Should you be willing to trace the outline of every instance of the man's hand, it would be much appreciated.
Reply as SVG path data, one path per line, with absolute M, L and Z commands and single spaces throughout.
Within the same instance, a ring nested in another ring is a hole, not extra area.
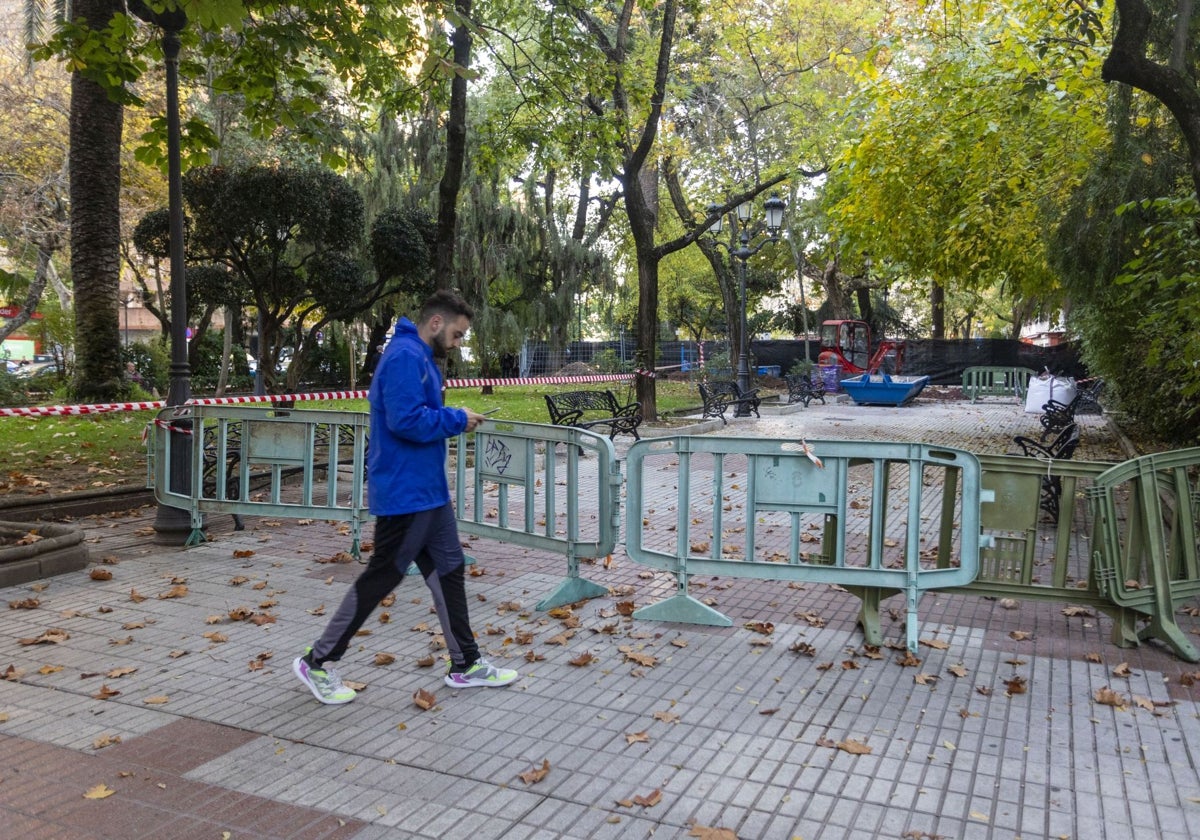
M 470 432 L 474 430 L 482 422 L 488 419 L 485 415 L 481 414 L 469 409 L 463 409 L 467 417 L 467 423 L 465 431 Z

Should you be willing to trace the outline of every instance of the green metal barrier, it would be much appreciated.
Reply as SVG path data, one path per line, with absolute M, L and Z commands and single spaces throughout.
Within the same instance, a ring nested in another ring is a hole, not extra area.
M 1024 399 L 1029 380 L 1035 373 L 1032 369 L 1021 367 L 972 366 L 963 370 L 962 390 L 972 403 L 982 396 L 1014 397 L 1019 400 Z
M 1180 657 L 1191 662 L 1200 661 L 1200 651 L 1174 620 L 1175 610 L 1185 601 L 1200 594 L 1200 566 L 1197 561 L 1197 523 L 1200 498 L 1200 447 L 1142 456 L 1117 465 L 1100 475 L 1088 495 L 1094 518 L 1093 557 L 1096 588 L 1113 602 L 1131 611 L 1148 622 L 1136 635 L 1136 639 L 1157 638 L 1169 645 Z
M 907 593 L 907 647 L 915 652 L 918 641 L 917 605 L 922 591 L 966 584 L 976 576 L 980 542 L 980 503 L 990 495 L 982 491 L 977 457 L 964 451 L 922 444 L 849 441 L 790 441 L 706 436 L 666 438 L 636 442 L 627 453 L 626 550 L 633 561 L 670 572 L 676 577 L 676 595 L 633 612 L 636 618 L 729 626 L 732 620 L 687 593 L 690 576 L 720 575 L 841 585 L 868 597 L 889 589 Z M 957 567 L 937 567 L 937 553 L 924 549 L 940 537 L 958 559 Z M 878 637 L 877 603 L 875 625 L 863 629 Z M 706 531 L 697 535 L 693 526 L 702 523 Z
M 619 537 L 621 473 L 612 442 L 605 436 L 572 427 L 496 421 L 481 424 L 470 442 L 465 434 L 456 438 L 455 453 L 465 453 L 467 457 L 455 457 L 455 492 L 459 531 L 527 547 L 565 553 L 567 558 L 567 577 L 536 606 L 540 611 L 605 594 L 608 588 L 580 577 L 580 559 L 603 557 L 612 553 Z M 582 498 L 587 498 L 589 506 L 581 512 Z
M 351 553 L 359 555 L 361 526 L 368 518 L 364 497 L 368 414 L 317 410 L 298 411 L 266 407 L 197 405 L 162 410 L 153 425 L 153 486 L 157 502 L 190 511 L 192 531 L 185 544 L 194 545 L 204 541 L 203 525 L 206 514 L 254 515 L 287 518 L 315 518 L 350 522 L 352 542 Z M 185 446 L 190 464 L 190 486 L 172 487 L 168 473 L 175 446 Z M 173 430 L 173 425 L 182 423 L 187 432 Z

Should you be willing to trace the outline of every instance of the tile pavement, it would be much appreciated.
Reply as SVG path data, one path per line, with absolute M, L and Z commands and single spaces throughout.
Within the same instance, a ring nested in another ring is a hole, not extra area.
M 238 533 L 223 516 L 210 523 L 211 542 L 186 551 L 152 544 L 150 508 L 85 520 L 94 560 L 106 559 L 114 578 L 96 582 L 85 571 L 0 591 L 4 604 L 37 598 L 37 609 L 7 609 L 1 648 L 0 745 L 0 833 L 12 837 L 93 838 L 646 838 L 723 837 L 819 840 L 847 838 L 1186 838 L 1200 835 L 1200 689 L 1186 683 L 1200 666 L 1181 662 L 1154 644 L 1124 651 L 1109 644 L 1107 618 L 1065 618 L 1059 605 L 1028 602 L 1011 611 L 976 596 L 932 592 L 922 601 L 922 638 L 937 636 L 947 647 L 922 647 L 920 672 L 938 678 L 921 685 L 892 649 L 867 650 L 854 625 L 857 602 L 835 589 L 745 580 L 713 581 L 713 592 L 735 623 L 729 629 L 635 622 L 616 612 L 618 599 L 649 603 L 670 591 L 672 583 L 616 554 L 610 567 L 588 566 L 586 575 L 621 593 L 579 605 L 569 627 L 532 607 L 563 575 L 563 558 L 480 539 L 467 541 L 477 563 L 468 583 L 474 624 L 491 656 L 521 670 L 521 680 L 506 689 L 451 691 L 421 660 L 439 651 L 428 595 L 419 581 L 405 580 L 391 605 L 372 617 L 341 671 L 367 686 L 356 703 L 322 707 L 290 675 L 290 659 L 318 632 L 360 566 L 332 561 L 349 541 L 336 523 L 257 520 Z M 921 400 L 899 410 L 834 403 L 733 421 L 720 433 L 862 439 L 919 439 L 984 452 L 1006 451 L 1011 435 L 1036 431 L 1036 420 L 1005 401 L 945 404 Z M 1082 458 L 1122 458 L 1118 439 L 1102 417 L 1087 417 Z M 1121 710 L 1092 700 L 1104 686 L 1137 700 Z M 742 626 L 753 619 L 775 623 L 771 642 Z M 418 689 L 434 692 L 436 705 L 426 712 L 411 700 Z M 58 643 L 22 644 L 52 629 L 70 635 Z M 885 614 L 884 636 L 902 641 L 903 624 Z M 550 769 L 539 782 L 520 776 L 546 763 Z M 102 800 L 83 797 L 99 784 L 114 792 Z M 1200 630 L 1196 617 L 1180 616 L 1186 630 Z M 850 740 L 870 747 L 866 754 L 849 753 Z M 1008 635 L 1016 627 L 1033 634 L 1021 642 Z M 1008 690 L 1015 677 L 1024 678 L 1024 693 Z M 390 665 L 374 665 L 378 653 L 396 657 Z M 230 612 L 261 617 L 233 622 Z

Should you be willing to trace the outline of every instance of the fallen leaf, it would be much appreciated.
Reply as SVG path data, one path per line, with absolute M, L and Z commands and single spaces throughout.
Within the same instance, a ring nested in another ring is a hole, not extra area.
M 945 641 L 937 639 L 921 639 L 918 644 L 940 650 L 944 650 L 949 648 L 949 643 Z
M 228 637 L 217 631 L 210 631 L 200 635 L 215 644 L 220 644 L 228 641 Z
M 1062 609 L 1062 615 L 1069 617 L 1094 617 L 1094 612 L 1088 608 L 1080 605 L 1071 605 Z
M 1094 700 L 1099 704 L 1112 706 L 1123 710 L 1127 708 L 1129 701 L 1120 694 L 1106 686 L 1096 690 L 1093 696 Z
M 1026 693 L 1027 689 L 1027 683 L 1026 678 L 1019 676 L 1014 676 L 1005 680 L 1006 690 L 1008 694 L 1013 695 Z
M 392 664 L 396 661 L 396 657 L 389 653 L 379 652 L 374 655 L 373 665 L 378 666 L 387 666 Z
M 37 637 L 33 638 L 24 638 L 18 639 L 18 643 L 23 646 L 30 646 L 40 644 L 57 644 L 69 639 L 70 635 L 66 631 L 56 628 L 50 628 Z
M 249 549 L 235 549 L 231 555 L 235 558 L 248 558 L 254 556 L 255 552 Z
M 957 677 L 965 677 L 969 672 L 967 668 L 960 663 L 948 667 L 946 671 Z
M 872 751 L 870 747 L 864 743 L 851 739 L 847 739 L 843 741 L 837 742 L 836 747 L 841 750 L 854 755 L 869 755 Z
M 668 723 L 677 723 L 681 718 L 681 716 L 670 710 L 662 710 L 653 712 L 653 717 L 660 721 Z
M 1033 636 L 1033 634 L 1027 631 L 1019 630 L 1014 630 L 1009 633 L 1010 638 L 1019 641 L 1030 640 Z
M 64 669 L 63 666 L 53 665 L 43 665 L 38 670 L 39 675 L 47 675 L 60 672 Z
M 32 597 L 23 600 L 7 602 L 10 609 L 37 609 L 40 605 L 40 600 Z
M 166 695 L 156 695 L 143 699 L 142 702 L 147 705 L 162 705 L 169 702 L 169 697 Z
M 90 788 L 83 794 L 84 798 L 92 800 L 104 799 L 111 796 L 117 792 L 113 789 L 109 788 L 106 784 L 101 783 Z
M 914 683 L 922 685 L 931 685 L 935 684 L 939 678 L 938 675 L 926 673 L 919 673 L 914 676 Z
M 1122 662 L 1112 670 L 1114 676 L 1126 678 L 1131 676 L 1132 672 L 1128 663 L 1126 662 Z
M 121 737 L 118 735 L 111 735 L 105 734 L 94 739 L 92 745 L 93 748 L 98 750 L 114 744 L 117 744 L 121 742 Z
M 766 621 L 751 621 L 742 625 L 747 629 L 765 635 L 769 635 L 774 632 L 775 626 L 772 622 Z
M 126 666 L 113 669 L 105 674 L 106 677 L 115 679 L 127 675 L 134 673 L 138 670 L 136 667 Z
M 434 694 L 424 689 L 419 689 L 413 696 L 413 703 L 423 710 L 430 710 L 436 705 L 436 698 Z
M 140 595 L 135 588 L 131 588 L 130 593 L 130 600 L 136 603 L 142 602 L 146 600 L 148 596 Z
M 524 772 L 518 774 L 518 777 L 528 785 L 542 781 L 550 771 L 550 764 L 548 759 L 544 759 L 540 767 L 536 766 Z
M 120 691 L 109 688 L 105 683 L 100 688 L 96 693 L 92 695 L 93 699 L 100 700 L 106 700 L 120 695 Z
M 698 824 L 693 824 L 687 836 L 704 840 L 738 840 L 737 836 L 733 830 L 722 827 L 709 827 Z
M 660 789 L 655 789 L 649 794 L 645 796 L 638 795 L 633 798 L 633 803 L 646 808 L 652 807 L 660 803 L 662 799 L 662 793 Z
M 586 666 L 592 663 L 595 659 L 594 655 L 589 651 L 586 651 L 569 660 L 568 663 L 573 666 L 580 667 Z
M 658 663 L 657 658 L 651 654 L 640 652 L 626 651 L 622 651 L 625 655 L 626 659 L 644 667 L 655 667 Z

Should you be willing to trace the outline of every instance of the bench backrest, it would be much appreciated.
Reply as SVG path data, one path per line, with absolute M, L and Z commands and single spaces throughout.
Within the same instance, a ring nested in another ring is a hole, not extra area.
M 601 411 L 608 413 L 614 413 L 620 408 L 612 391 L 574 391 L 551 395 L 547 395 L 547 400 L 553 403 L 554 407 L 560 410 Z
M 706 393 L 712 396 L 729 396 L 735 398 L 741 398 L 743 395 L 735 381 L 727 380 L 719 380 L 706 383 L 700 383 L 699 387 L 702 393 Z

